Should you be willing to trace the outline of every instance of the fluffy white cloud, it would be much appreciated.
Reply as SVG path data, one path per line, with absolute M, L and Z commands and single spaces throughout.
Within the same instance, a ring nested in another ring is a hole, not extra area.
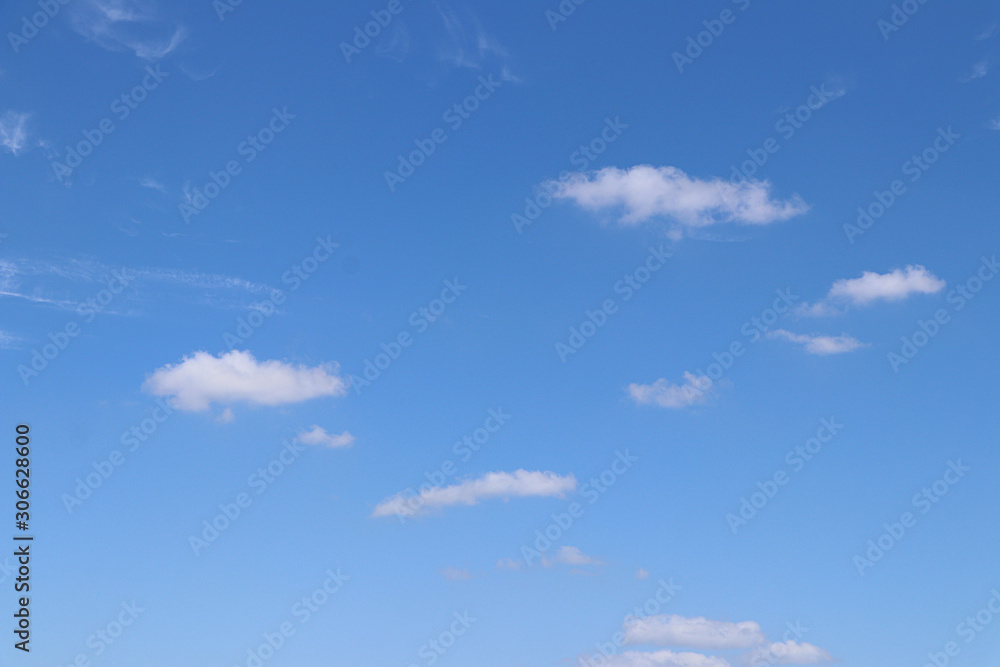
M 203 351 L 196 352 L 175 365 L 167 365 L 157 370 L 145 380 L 143 389 L 156 396 L 167 396 L 175 408 L 186 411 L 206 411 L 213 403 L 224 404 L 244 402 L 254 405 L 273 406 L 301 402 L 323 396 L 340 396 L 347 392 L 347 383 L 337 373 L 337 365 L 326 364 L 315 367 L 296 366 L 275 360 L 258 362 L 250 352 L 234 350 L 217 357 Z
M 30 148 L 30 143 L 27 124 L 30 114 L 7 110 L 0 118 L 0 145 L 7 151 L 16 156 Z
M 829 336 L 818 334 L 797 334 L 781 329 L 768 332 L 767 337 L 771 339 L 782 339 L 798 344 L 803 345 L 808 353 L 816 355 L 830 355 L 850 352 L 866 346 L 866 344 L 846 334 L 838 336 Z
M 928 271 L 924 266 L 912 265 L 899 269 L 883 274 L 867 271 L 858 278 L 837 280 L 828 293 L 828 299 L 842 299 L 855 304 L 864 305 L 878 300 L 897 301 L 916 293 L 930 294 L 938 292 L 946 286 L 945 282 Z
M 418 495 L 400 493 L 384 500 L 377 505 L 372 513 L 372 517 L 399 516 L 411 516 L 439 508 L 454 505 L 474 505 L 485 499 L 497 498 L 562 496 L 575 490 L 577 482 L 573 475 L 561 476 L 551 472 L 527 471 L 522 469 L 514 472 L 493 472 L 446 487 L 423 487 Z
M 639 165 L 625 170 L 612 167 L 589 173 L 578 173 L 560 182 L 552 181 L 546 185 L 558 199 L 568 199 L 588 210 L 623 208 L 622 224 L 635 225 L 656 217 L 668 217 L 688 227 L 700 227 L 722 222 L 763 225 L 788 219 L 807 212 L 808 207 L 798 195 L 784 201 L 772 199 L 770 182 L 750 180 L 735 184 L 720 178 L 702 180 L 689 176 L 679 168 Z
M 703 617 L 689 618 L 673 615 L 659 615 L 626 621 L 623 626 L 626 644 L 648 644 L 662 646 L 701 649 L 721 649 L 750 648 L 763 644 L 766 640 L 758 623 L 750 621 L 736 623 L 711 620 Z
M 744 661 L 750 665 L 809 665 L 833 662 L 834 658 L 830 653 L 814 645 L 807 643 L 799 643 L 788 639 L 788 641 L 772 643 L 755 649 L 744 657 Z
M 323 428 L 317 425 L 313 425 L 309 431 L 299 433 L 298 439 L 301 443 L 309 445 L 318 445 L 330 448 L 337 448 L 349 446 L 355 441 L 355 437 L 347 431 L 340 434 L 329 433 Z
M 606 667 L 729 667 L 730 663 L 723 658 L 688 652 L 677 653 L 664 650 L 665 651 L 647 652 L 628 651 L 610 658 L 604 663 Z
M 666 408 L 684 408 L 692 405 L 705 403 L 714 390 L 712 380 L 707 376 L 698 376 L 689 372 L 684 373 L 685 382 L 681 385 L 672 384 L 662 377 L 650 385 L 630 384 L 628 388 L 629 395 L 636 403 L 644 405 L 654 404 Z

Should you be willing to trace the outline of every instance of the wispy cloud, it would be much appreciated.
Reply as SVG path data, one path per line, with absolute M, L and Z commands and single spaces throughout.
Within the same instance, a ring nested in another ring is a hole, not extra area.
M 125 278 L 130 291 L 126 298 L 133 303 L 144 300 L 161 301 L 167 299 L 193 300 L 204 306 L 231 308 L 252 308 L 260 295 L 268 295 L 274 290 L 270 286 L 231 276 L 203 273 L 191 270 L 154 267 L 123 268 L 111 266 L 92 258 L 78 257 L 54 260 L 0 259 L 0 296 L 67 310 L 74 310 L 117 273 Z
M 509 52 L 497 39 L 486 32 L 478 18 L 466 9 L 464 17 L 460 17 L 459 13 L 441 0 L 435 0 L 434 5 L 443 24 L 447 35 L 438 50 L 438 60 L 450 67 L 474 69 L 478 70 L 488 66 L 498 67 L 504 80 L 514 82 L 520 81 L 511 71 Z
M 576 478 L 572 475 L 561 476 L 551 472 L 529 471 L 521 469 L 514 472 L 493 472 L 449 486 L 424 487 L 416 497 L 401 492 L 380 502 L 373 511 L 372 517 L 410 516 L 449 506 L 460 505 L 471 506 L 488 499 L 518 497 L 561 497 L 576 489 Z
M 798 195 L 785 200 L 773 199 L 770 182 L 749 180 L 737 184 L 718 178 L 704 180 L 692 177 L 676 167 L 656 167 L 649 165 L 640 165 L 625 169 L 609 167 L 596 172 L 574 174 L 567 179 L 548 183 L 547 188 L 554 192 L 555 198 L 570 200 L 590 212 L 616 208 L 621 211 L 619 222 L 624 225 L 636 225 L 655 218 L 666 218 L 690 229 L 728 222 L 749 225 L 765 225 L 795 217 L 808 211 L 808 207 Z
M 868 346 L 850 335 L 831 336 L 818 334 L 797 334 L 781 329 L 768 332 L 767 337 L 771 339 L 780 339 L 804 346 L 805 350 L 810 354 L 824 356 L 850 352 Z
M 164 185 L 153 177 L 144 177 L 139 179 L 139 186 L 146 188 L 153 189 L 168 195 L 168 191 L 165 185 Z
M 960 81 L 964 83 L 968 83 L 987 76 L 990 70 L 990 63 L 986 59 L 975 64 L 970 72 L 961 76 Z
M 151 0 L 76 0 L 71 11 L 71 23 L 74 30 L 88 40 L 110 51 L 130 51 L 143 60 L 158 60 L 172 53 L 186 38 L 187 32 L 184 26 L 163 18 L 156 3 Z
M 32 148 L 34 143 L 31 139 L 27 124 L 31 114 L 9 110 L 0 115 L 0 145 L 8 152 L 17 156 Z
M 641 405 L 655 405 L 666 408 L 679 409 L 705 403 L 714 391 L 712 380 L 707 376 L 698 376 L 690 372 L 684 372 L 685 383 L 679 385 L 671 383 L 664 378 L 660 378 L 652 384 L 629 384 L 628 391 L 630 397 L 637 403 Z
M 236 403 L 247 403 L 254 406 L 275 406 L 298 403 L 321 397 L 333 397 L 345 395 L 348 383 L 338 374 L 337 364 L 325 364 L 314 367 L 295 365 L 276 360 L 258 361 L 250 352 L 234 350 L 216 357 L 205 351 L 197 351 L 174 366 L 169 364 L 154 371 L 143 384 L 143 389 L 152 395 L 170 398 L 170 403 L 179 410 L 197 412 L 207 411 L 213 404 L 228 405 Z
M 991 38 L 995 33 L 997 29 L 997 24 L 992 24 L 986 28 L 975 37 L 976 40 L 979 41 Z

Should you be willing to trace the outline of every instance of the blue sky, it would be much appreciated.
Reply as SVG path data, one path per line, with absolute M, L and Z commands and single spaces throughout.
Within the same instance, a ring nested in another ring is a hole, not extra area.
M 32 443 L 33 631 L 30 655 L 5 645 L 4 665 L 297 665 L 714 667 L 785 664 L 982 665 L 1000 660 L 996 420 L 998 196 L 1000 9 L 994 2 L 795 2 L 622 3 L 275 3 L 15 0 L 0 11 L 6 42 L 0 50 L 0 344 L 4 431 L 13 448 L 15 424 L 30 424 Z M 14 606 L 10 557 L 0 561 L 5 610 Z

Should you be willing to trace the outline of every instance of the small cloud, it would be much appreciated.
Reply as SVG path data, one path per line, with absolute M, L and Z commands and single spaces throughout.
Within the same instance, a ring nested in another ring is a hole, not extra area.
M 824 356 L 849 352 L 868 346 L 864 343 L 846 334 L 839 336 L 829 336 L 817 334 L 797 334 L 781 329 L 768 332 L 767 337 L 771 339 L 781 339 L 804 346 L 806 351 L 810 354 Z
M 997 28 L 997 24 L 993 24 L 985 29 L 974 38 L 978 41 L 985 40 L 991 38 L 995 33 Z
M 799 643 L 792 640 L 772 643 L 755 649 L 743 657 L 743 661 L 749 665 L 809 665 L 830 663 L 835 661 L 834 657 L 825 650 L 809 643 Z
M 556 564 L 561 564 L 573 566 L 582 566 L 587 565 L 604 566 L 604 562 L 586 554 L 577 547 L 569 546 L 562 546 L 554 555 L 551 559 L 543 559 L 543 564 L 547 565 Z
M 1000 130 L 1000 115 L 999 117 L 989 120 L 988 125 L 989 129 L 996 130 Z
M 317 425 L 313 425 L 310 431 L 303 432 L 298 435 L 298 440 L 304 444 L 322 446 L 329 448 L 339 448 L 349 446 L 355 442 L 355 437 L 347 431 L 340 434 L 329 433 L 323 428 Z
M 635 578 L 638 580 L 645 580 L 650 576 L 650 572 L 640 567 L 635 574 Z
M 373 511 L 372 517 L 399 516 L 403 517 L 426 513 L 431 510 L 456 505 L 475 505 L 486 499 L 518 497 L 562 497 L 567 493 L 575 490 L 577 482 L 573 475 L 561 476 L 551 472 L 529 471 L 521 469 L 514 472 L 493 472 L 449 486 L 424 486 L 416 497 L 401 492 L 380 502 Z
M 142 177 L 139 181 L 140 186 L 146 188 L 153 189 L 165 194 L 168 194 L 167 187 L 157 180 L 151 177 Z
M 154 371 L 143 384 L 143 390 L 157 396 L 170 397 L 170 403 L 179 410 L 198 412 L 208 410 L 213 403 L 225 404 L 243 402 L 258 406 L 273 406 L 297 403 L 324 396 L 341 396 L 347 392 L 347 382 L 337 374 L 337 365 L 329 364 L 314 367 L 296 366 L 275 360 L 258 362 L 250 352 L 234 350 L 216 357 L 207 352 L 199 351 L 185 358 L 178 364 L 165 366 Z
M 970 72 L 960 77 L 960 82 L 967 83 L 982 78 L 988 75 L 990 68 L 990 63 L 985 60 L 975 64 Z
M 441 570 L 441 574 L 446 580 L 455 582 L 460 581 L 468 581 L 472 576 L 468 570 L 451 567 L 446 567 Z
M 839 280 L 834 283 L 828 295 L 829 299 L 842 299 L 858 305 L 865 305 L 879 300 L 892 301 L 899 301 L 913 294 L 934 294 L 944 289 L 946 283 L 928 271 L 925 267 L 918 265 L 910 265 L 903 269 L 897 269 L 889 273 L 883 274 L 868 271 L 864 272 L 860 278 Z
M 30 138 L 27 122 L 31 114 L 8 110 L 0 118 L 0 146 L 15 156 L 19 155 L 33 147 L 33 143 Z
M 223 424 L 227 424 L 232 422 L 236 418 L 231 408 L 227 408 L 217 416 L 215 420 L 218 423 Z
M 946 282 L 937 277 L 921 265 L 910 265 L 902 269 L 896 269 L 888 273 L 882 274 L 865 270 L 859 278 L 837 280 L 832 286 L 824 300 L 813 304 L 802 304 L 796 310 L 797 314 L 807 316 L 823 316 L 841 314 L 846 311 L 846 305 L 869 305 L 878 301 L 899 301 L 915 294 L 934 294 L 944 289 Z
M 573 174 L 569 178 L 547 183 L 544 187 L 557 199 L 571 200 L 588 211 L 615 209 L 621 210 L 620 225 L 634 226 L 658 217 L 672 220 L 685 228 L 699 228 L 721 223 L 732 223 L 748 225 L 766 225 L 804 214 L 810 208 L 796 195 L 784 201 L 772 198 L 770 182 L 749 179 L 736 183 L 718 178 L 705 180 L 692 177 L 676 167 L 656 167 L 649 165 L 639 165 L 626 169 L 608 167 L 595 172 Z
M 5 331 L 0 330 L 0 349 L 18 349 L 19 338 Z
M 630 397 L 637 403 L 641 405 L 655 405 L 666 408 L 679 409 L 706 402 L 713 392 L 713 381 L 707 376 L 698 376 L 689 372 L 684 373 L 685 382 L 681 385 L 673 384 L 662 378 L 650 385 L 630 384 L 628 390 Z

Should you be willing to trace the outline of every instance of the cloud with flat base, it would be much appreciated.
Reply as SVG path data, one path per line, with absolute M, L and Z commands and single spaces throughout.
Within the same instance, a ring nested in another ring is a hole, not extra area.
M 417 495 L 399 493 L 380 502 L 372 512 L 372 517 L 413 516 L 450 506 L 459 505 L 471 506 L 488 499 L 519 497 L 562 497 L 576 489 L 577 481 L 573 475 L 561 476 L 552 472 L 530 471 L 521 469 L 514 472 L 492 472 L 449 486 L 424 486 Z
M 901 301 L 913 295 L 938 293 L 946 287 L 946 283 L 921 265 L 909 265 L 902 269 L 898 268 L 885 274 L 865 270 L 859 278 L 837 280 L 832 286 L 824 299 L 814 304 L 804 303 L 796 309 L 797 314 L 808 316 L 826 316 L 843 314 L 848 306 L 868 306 L 880 301 L 891 302 Z
M 275 360 L 259 361 L 249 352 L 233 350 L 217 357 L 207 352 L 199 351 L 187 356 L 179 364 L 163 366 L 152 373 L 144 382 L 143 389 L 152 395 L 169 398 L 171 405 L 181 411 L 204 412 L 214 404 L 227 405 L 244 402 L 254 406 L 275 406 L 298 403 L 321 397 L 337 397 L 347 393 L 347 383 L 338 373 L 337 364 L 326 364 L 310 367 Z
M 773 198 L 771 185 L 768 181 L 746 180 L 737 184 L 720 178 L 702 179 L 690 176 L 676 167 L 640 165 L 626 169 L 608 167 L 595 172 L 577 173 L 558 181 L 550 181 L 544 185 L 556 199 L 569 200 L 586 210 L 596 212 L 612 209 L 619 212 L 618 223 L 624 226 L 635 226 L 653 219 L 665 218 L 688 230 L 724 223 L 760 226 L 786 220 L 806 213 L 810 208 L 797 194 L 786 200 Z

